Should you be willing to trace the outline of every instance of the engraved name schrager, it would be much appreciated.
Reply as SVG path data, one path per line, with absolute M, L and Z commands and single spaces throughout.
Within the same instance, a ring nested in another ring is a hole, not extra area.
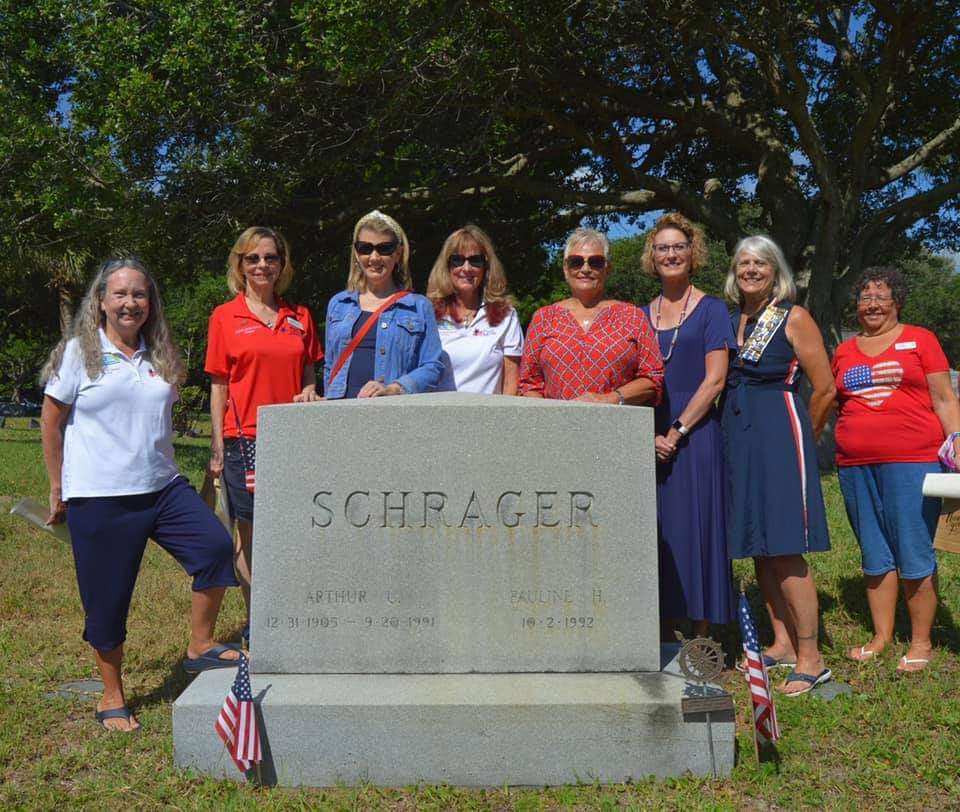
M 500 527 L 507 528 L 553 528 L 562 529 L 595 528 L 601 526 L 595 493 L 587 490 L 508 490 L 490 493 L 473 490 L 468 493 L 450 494 L 441 490 L 413 491 L 357 488 L 350 490 L 318 490 L 312 498 L 311 527 L 321 529 L 338 525 L 356 528 L 386 528 L 409 529 L 442 528 L 480 529 Z

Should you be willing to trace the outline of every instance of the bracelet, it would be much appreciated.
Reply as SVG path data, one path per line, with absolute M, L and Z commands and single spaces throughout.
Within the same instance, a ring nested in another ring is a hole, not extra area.
M 618 401 L 617 405 L 621 406 L 625 404 L 625 400 L 622 394 L 619 389 L 620 388 L 616 388 L 612 391 L 618 396 Z

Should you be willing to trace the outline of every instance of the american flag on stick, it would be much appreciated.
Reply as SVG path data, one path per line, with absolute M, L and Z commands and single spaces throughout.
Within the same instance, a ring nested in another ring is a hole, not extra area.
M 215 730 L 224 743 L 238 769 L 244 773 L 262 760 L 259 735 L 250 681 L 248 659 L 241 653 L 237 674 L 230 691 L 225 700 L 215 726 Z
M 780 736 L 768 674 L 763 662 L 757 634 L 745 593 L 741 592 L 739 603 L 739 617 L 746 661 L 745 677 L 750 687 L 755 744 L 757 748 L 774 743 Z

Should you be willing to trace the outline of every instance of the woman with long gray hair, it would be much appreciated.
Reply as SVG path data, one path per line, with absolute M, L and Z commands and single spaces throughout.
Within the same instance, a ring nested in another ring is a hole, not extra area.
M 96 719 L 106 729 L 131 731 L 140 727 L 126 703 L 121 672 L 128 609 L 147 540 L 152 537 L 193 576 L 190 640 L 183 666 L 188 673 L 236 665 L 240 653 L 213 640 L 214 627 L 226 587 L 238 585 L 233 573 L 231 539 L 175 465 L 172 441 L 172 407 L 185 374 L 183 362 L 164 319 L 156 283 L 141 261 L 134 257 L 109 258 L 100 267 L 77 312 L 70 334 L 56 346 L 41 376 L 45 388 L 41 424 L 42 445 L 50 486 L 48 523 L 67 522 L 70 530 L 78 583 L 85 614 L 83 637 L 92 645 L 105 690 L 97 706 Z
M 791 667 L 780 689 L 785 696 L 799 696 L 832 679 L 818 648 L 818 600 L 813 574 L 803 555 L 829 550 L 830 544 L 814 444 L 829 415 L 836 389 L 819 328 L 807 310 L 793 302 L 797 294 L 790 269 L 777 243 L 763 235 L 743 238 L 736 247 L 723 291 L 736 307 L 732 320 L 737 345 L 732 350 L 722 412 L 726 474 L 727 543 L 731 559 L 752 558 L 775 638 L 762 655 L 767 668 Z M 808 407 L 798 394 L 802 375 L 808 376 L 812 389 Z

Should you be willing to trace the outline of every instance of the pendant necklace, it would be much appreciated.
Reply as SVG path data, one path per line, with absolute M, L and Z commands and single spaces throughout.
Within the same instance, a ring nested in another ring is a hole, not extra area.
M 678 322 L 676 326 L 667 352 L 663 357 L 664 364 L 668 363 L 671 357 L 678 339 L 679 331 L 684 319 L 691 294 L 694 286 L 690 285 L 682 307 Z M 661 314 L 661 307 L 663 299 L 662 293 L 658 298 L 655 316 L 655 328 L 659 331 Z

